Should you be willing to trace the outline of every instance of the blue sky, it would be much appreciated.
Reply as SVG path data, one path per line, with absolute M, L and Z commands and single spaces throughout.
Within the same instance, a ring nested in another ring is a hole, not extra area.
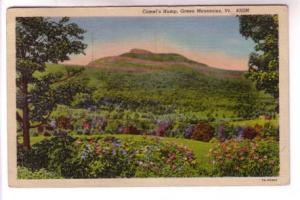
M 180 53 L 198 61 L 212 62 L 206 64 L 221 68 L 233 68 L 239 70 L 245 70 L 250 52 L 253 51 L 254 45 L 253 41 L 244 39 L 239 32 L 239 25 L 238 18 L 233 16 L 215 16 L 211 17 L 203 16 L 196 16 L 192 17 L 85 17 L 71 18 L 71 20 L 87 31 L 85 34 L 85 41 L 88 45 L 86 52 L 85 60 L 82 56 L 74 56 L 71 61 L 76 62 L 86 62 L 90 59 L 106 56 L 112 56 L 122 52 L 119 51 L 134 48 L 148 48 L 147 50 L 156 52 L 175 51 L 174 53 Z M 228 66 L 216 66 L 223 63 Z M 213 62 L 214 58 L 220 61 L 219 63 L 215 61 Z M 229 66 L 230 65 L 243 65 L 241 66 Z M 91 46 L 92 41 L 95 43 Z M 222 61 L 225 59 L 227 63 Z

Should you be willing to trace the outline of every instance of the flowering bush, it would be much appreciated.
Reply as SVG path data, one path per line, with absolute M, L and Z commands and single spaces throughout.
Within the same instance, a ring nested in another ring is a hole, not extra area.
M 223 142 L 224 141 L 228 139 L 232 139 L 233 138 L 238 137 L 239 128 L 229 124 L 221 124 L 216 127 L 216 136 L 219 140 Z
M 63 116 L 61 116 L 56 119 L 57 127 L 63 129 L 73 129 L 73 127 L 71 123 L 71 119 Z
M 158 140 L 154 140 L 144 148 L 137 151 L 137 160 L 138 164 L 135 176 L 138 177 L 176 177 L 193 176 L 197 176 L 197 167 L 195 158 L 191 150 L 184 146 L 179 145 L 171 143 L 162 143 Z
M 158 136 L 162 137 L 167 136 L 168 131 L 172 126 L 172 122 L 170 121 L 159 121 L 157 124 L 157 128 L 155 130 L 155 135 Z
M 131 125 L 126 126 L 120 125 L 117 130 L 118 133 L 125 134 L 139 134 L 140 132 L 135 126 Z
M 199 123 L 193 127 L 191 138 L 192 139 L 198 140 L 206 142 L 209 142 L 213 136 L 214 132 L 214 128 L 210 125 L 209 124 L 204 122 L 201 122 Z
M 279 128 L 277 128 L 270 123 L 266 123 L 262 128 L 261 126 L 261 131 L 259 131 L 259 135 L 264 138 L 272 137 L 278 141 L 279 139 Z
M 97 178 L 102 177 L 106 178 L 121 177 L 154 177 L 199 176 L 206 172 L 198 168 L 194 155 L 191 150 L 186 147 L 177 144 L 164 142 L 157 138 L 145 138 L 144 140 L 122 139 L 123 140 L 108 136 L 89 139 L 72 138 L 71 136 L 55 137 L 32 146 L 31 150 L 26 151 L 26 160 L 23 152 L 18 160 L 18 165 L 26 167 L 32 171 L 43 169 L 56 174 L 65 178 Z
M 189 139 L 191 138 L 194 126 L 195 125 L 190 125 L 192 124 L 188 125 L 184 131 L 184 138 Z
M 244 128 L 242 133 L 242 137 L 246 139 L 251 139 L 255 138 L 258 134 L 257 130 L 254 128 L 250 126 Z
M 210 151 L 211 160 L 214 167 L 214 174 L 218 176 L 259 176 L 257 177 L 266 176 L 278 176 L 279 170 L 279 146 L 278 142 L 270 138 L 271 139 L 261 140 L 256 139 L 252 140 L 247 139 L 239 141 L 233 140 L 228 140 L 222 143 L 215 145 Z

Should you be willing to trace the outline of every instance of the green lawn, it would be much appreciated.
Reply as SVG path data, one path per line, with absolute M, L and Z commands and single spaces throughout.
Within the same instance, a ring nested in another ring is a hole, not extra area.
M 235 126 L 250 126 L 255 127 L 253 126 L 258 125 L 262 126 L 267 123 L 271 123 L 273 126 L 278 127 L 279 125 L 279 121 L 278 117 L 275 119 L 268 120 L 264 119 L 258 119 L 260 118 L 248 120 L 236 121 L 235 121 L 229 123 Z
M 178 138 L 164 137 L 160 137 L 162 141 L 169 142 L 173 142 L 175 143 L 184 145 L 191 149 L 196 157 L 197 161 L 205 168 L 209 168 L 209 160 L 208 153 L 213 144 L 211 143 L 204 142 L 193 140 Z M 115 135 L 109 134 L 104 134 L 100 135 L 92 135 L 88 136 L 84 135 L 77 135 L 74 137 L 78 137 L 85 138 L 83 137 L 89 138 L 98 137 L 113 136 L 117 138 L 124 139 L 131 139 L 136 141 L 140 141 L 144 140 L 148 137 L 154 137 L 152 136 L 133 135 L 123 134 L 113 134 Z M 41 136 L 31 136 L 31 145 L 32 145 L 41 141 L 45 139 L 47 137 Z M 18 142 L 22 142 L 22 138 L 20 137 Z

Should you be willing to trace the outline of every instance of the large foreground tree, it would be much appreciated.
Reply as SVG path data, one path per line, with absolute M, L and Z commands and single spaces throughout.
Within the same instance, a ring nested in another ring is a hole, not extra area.
M 67 68 L 66 73 L 40 73 L 45 71 L 46 67 L 46 63 L 56 63 L 68 60 L 71 54 L 84 54 L 84 49 L 88 46 L 81 41 L 84 39 L 83 35 L 85 31 L 76 24 L 69 21 L 69 18 L 65 17 L 60 19 L 56 18 L 32 17 L 20 17 L 16 19 L 16 66 L 17 76 L 16 80 L 17 90 L 17 120 L 23 132 L 23 143 L 25 147 L 30 148 L 30 137 L 29 132 L 30 128 L 34 128 L 46 123 L 53 109 L 59 104 L 69 104 L 77 93 L 85 90 L 84 82 L 75 78 L 81 73 L 82 69 L 74 68 Z
M 254 81 L 257 89 L 262 90 L 270 94 L 278 101 L 279 95 L 279 66 L 278 33 L 278 15 L 253 15 L 251 16 L 239 16 L 240 29 L 240 33 L 246 38 L 251 38 L 255 43 L 255 51 L 251 53 L 249 60 L 249 70 L 246 76 L 250 79 Z

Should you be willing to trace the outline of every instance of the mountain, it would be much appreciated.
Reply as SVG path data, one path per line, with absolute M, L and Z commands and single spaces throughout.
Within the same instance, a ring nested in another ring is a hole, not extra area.
M 113 109 L 117 113 L 123 112 L 150 113 L 161 116 L 177 115 L 176 113 L 184 114 L 189 119 L 201 119 L 209 117 L 222 118 L 236 118 L 242 116 L 258 115 L 269 111 L 274 110 L 274 99 L 268 95 L 255 89 L 252 82 L 243 76 L 244 72 L 225 70 L 214 68 L 202 63 L 196 62 L 178 54 L 172 53 L 155 53 L 141 49 L 132 49 L 132 50 L 119 56 L 105 57 L 93 61 L 86 66 L 79 66 L 86 68 L 80 76 L 80 80 L 88 80 L 88 84 L 94 89 L 92 95 L 86 96 L 82 99 L 90 99 L 87 101 L 76 106 L 90 107 L 92 101 L 101 111 L 109 110 L 110 113 Z M 62 71 L 69 67 L 79 67 L 77 66 L 68 66 L 49 64 L 47 70 L 54 72 Z M 83 101 L 78 99 L 79 102 Z
M 143 73 L 163 70 L 167 70 L 171 68 L 178 67 L 182 67 L 194 69 L 204 74 L 215 77 L 222 78 L 239 78 L 245 73 L 242 71 L 237 71 L 225 70 L 211 67 L 203 63 L 200 63 L 189 59 L 179 54 L 173 53 L 154 53 L 150 51 L 142 49 L 133 49 L 128 52 L 117 56 L 106 57 L 95 60 L 89 63 L 87 66 L 111 70 L 130 72 Z

